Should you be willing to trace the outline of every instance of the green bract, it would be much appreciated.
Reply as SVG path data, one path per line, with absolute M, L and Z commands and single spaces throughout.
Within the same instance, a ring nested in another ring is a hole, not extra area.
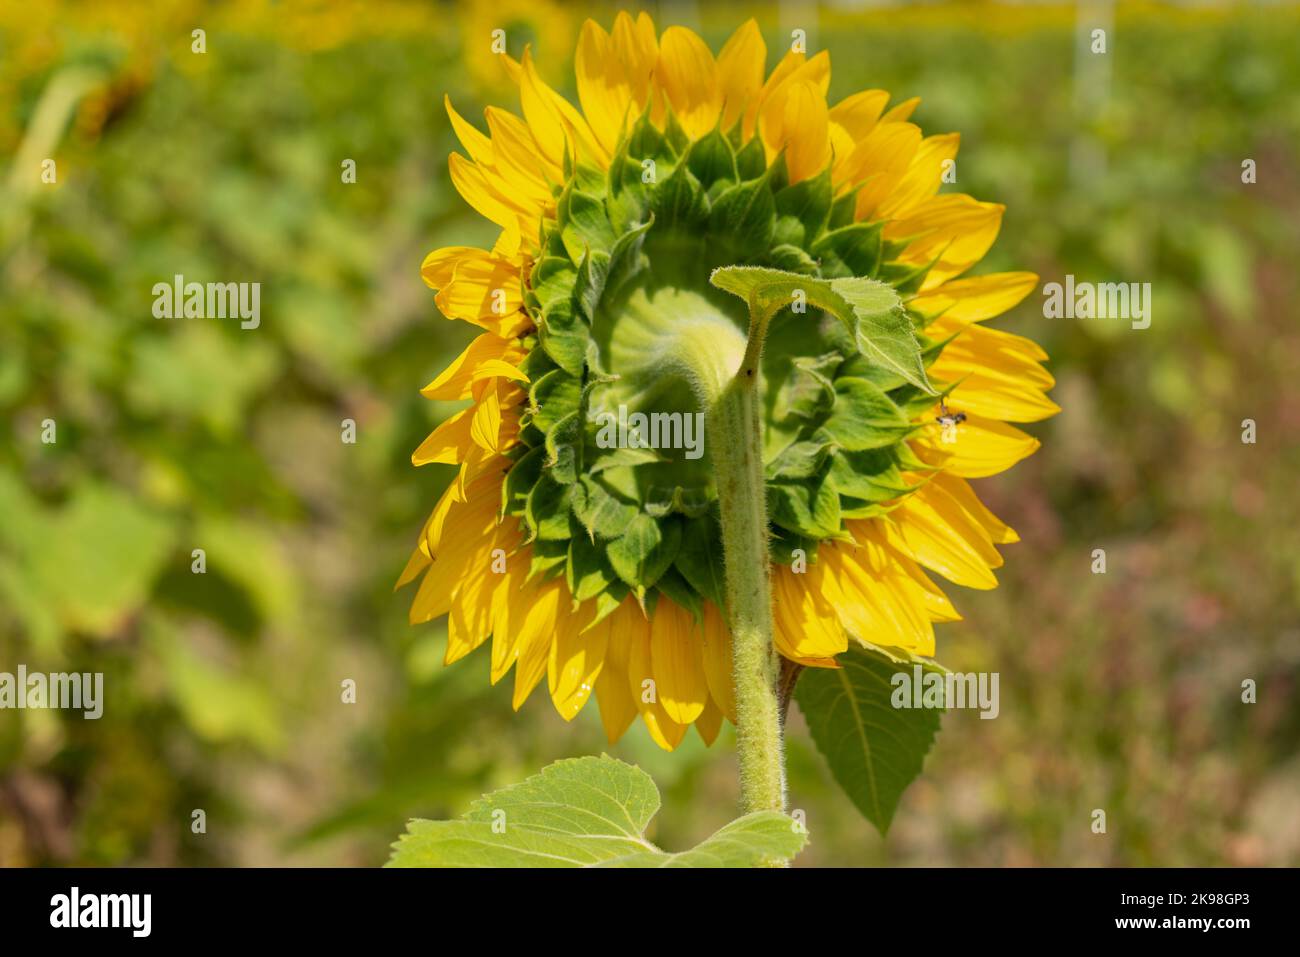
M 617 151 L 607 173 L 581 164 L 570 169 L 524 289 L 524 302 L 539 326 L 522 367 L 532 383 L 514 463 L 504 487 L 503 511 L 522 519 L 531 539 L 534 573 L 565 574 L 576 601 L 596 599 L 601 617 L 616 607 L 631 589 L 644 602 L 664 594 L 698 614 L 704 597 L 723 607 L 720 536 L 708 436 L 697 447 L 639 447 L 630 416 L 659 414 L 660 432 L 680 441 L 703 418 L 707 398 L 738 373 L 745 354 L 751 311 L 769 323 L 761 363 L 766 473 L 774 560 L 787 562 L 796 547 L 814 561 L 818 541 L 845 536 L 843 520 L 880 515 L 911 488 L 902 473 L 927 471 L 904 442 L 920 427 L 911 423 L 937 401 L 924 370 L 944 346 L 920 336 L 921 318 L 906 312 L 899 297 L 918 290 L 929 269 L 895 261 L 905 244 L 883 240 L 883 223 L 854 223 L 854 193 L 834 197 L 830 172 L 790 185 L 781 156 L 768 166 L 762 141 L 714 131 L 692 143 L 671 119 L 663 132 L 642 117 Z

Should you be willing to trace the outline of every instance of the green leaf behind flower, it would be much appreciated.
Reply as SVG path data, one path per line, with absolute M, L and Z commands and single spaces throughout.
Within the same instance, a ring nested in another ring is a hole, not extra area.
M 920 708 L 896 709 L 891 704 L 893 674 L 903 670 L 910 673 L 915 663 L 927 670 L 938 667 L 928 662 L 894 661 L 882 654 L 854 647 L 837 657 L 839 669 L 807 669 L 801 676 L 795 695 L 817 747 L 825 757 L 837 781 L 865 817 L 884 835 L 888 830 L 904 789 L 921 773 L 923 761 L 940 726 L 941 710 Z

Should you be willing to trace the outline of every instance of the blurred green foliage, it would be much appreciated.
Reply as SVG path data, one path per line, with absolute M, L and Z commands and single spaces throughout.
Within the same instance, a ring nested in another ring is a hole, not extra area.
M 675 755 L 661 754 L 639 726 L 609 749 L 593 707 L 566 725 L 539 693 L 515 716 L 506 690 L 490 688 L 483 654 L 444 670 L 442 624 L 411 629 L 391 585 L 451 469 L 412 469 L 408 454 L 452 406 L 427 403 L 416 393 L 473 335 L 438 316 L 417 267 L 431 248 L 493 238 L 449 187 L 444 91 L 471 117 L 490 93 L 463 60 L 483 39 L 464 32 L 462 11 L 426 4 L 174 4 L 164 16 L 140 5 L 54 3 L 0 18 L 0 436 L 0 669 L 104 671 L 107 705 L 100 721 L 55 711 L 0 712 L 0 863 L 379 864 L 408 816 L 456 817 L 478 793 L 524 778 L 555 758 L 608 750 L 650 772 L 666 800 L 650 836 L 665 849 L 689 847 L 735 816 L 735 765 L 728 733 L 710 751 L 692 735 Z M 888 840 L 881 840 L 835 785 L 796 714 L 790 740 L 792 804 L 806 813 L 812 841 L 799 864 L 1293 864 L 1300 862 L 1299 549 L 1300 410 L 1300 163 L 1300 19 L 1292 6 L 1197 10 L 1123 5 L 1102 65 L 1077 52 L 1074 10 L 960 4 L 854 13 L 806 6 L 810 47 L 831 50 L 833 98 L 870 86 L 924 99 L 915 119 L 929 132 L 962 131 L 957 189 L 1008 204 L 1002 236 L 980 271 L 1033 268 L 1044 278 L 1153 283 L 1153 326 L 1043 319 L 1036 294 L 997 325 L 1035 337 L 1051 352 L 1062 416 L 1034 428 L 1045 447 L 1011 473 L 977 483 L 988 504 L 1020 531 L 995 592 L 954 594 L 966 621 L 941 628 L 939 657 L 950 668 L 1001 672 L 1001 717 L 949 714 L 921 779 L 905 794 Z M 262 283 L 262 324 L 153 318 L 151 287 L 179 273 L 190 279 Z M 756 14 L 774 52 L 792 27 L 773 7 L 699 4 L 696 24 L 716 48 L 743 18 Z M 1108 835 L 1090 833 L 1092 808 L 1107 810 Z M 1092 549 L 1107 549 L 1108 574 L 1091 575 Z M 1259 704 L 1239 703 L 1244 678 L 1258 682 Z M 193 27 L 206 29 L 207 53 L 189 52 Z M 1241 444 L 1244 418 L 1258 422 L 1258 444 Z M 57 161 L 57 183 L 40 182 L 42 159 Z M 357 704 L 340 703 L 343 680 L 357 681 Z M 1257 161 L 1258 183 L 1241 183 L 1243 159 Z M 205 549 L 207 574 L 191 573 L 194 548 Z M 344 419 L 357 422 L 356 444 L 340 440 Z M 207 812 L 207 833 L 190 831 L 196 808 Z M 341 182 L 343 160 L 356 160 L 356 183 Z

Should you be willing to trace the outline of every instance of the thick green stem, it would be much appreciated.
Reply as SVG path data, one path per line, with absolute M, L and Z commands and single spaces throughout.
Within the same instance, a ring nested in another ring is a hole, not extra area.
M 681 376 L 688 382 L 707 415 L 706 434 L 718 490 L 729 623 L 733 647 L 737 732 L 743 810 L 785 810 L 785 778 L 782 739 L 782 707 L 778 685 L 780 661 L 774 646 L 760 388 L 760 360 L 772 307 L 764 309 L 751 300 L 748 337 L 741 334 L 730 318 L 717 312 L 704 298 L 691 294 L 633 298 L 628 305 L 643 312 L 634 335 L 618 342 L 622 367 L 651 384 L 628 383 L 642 389 L 656 388 L 668 377 Z
M 765 484 L 763 466 L 758 360 L 765 323 L 752 323 L 749 347 L 739 371 L 711 407 L 708 436 L 715 465 L 721 520 L 727 596 L 733 647 L 738 753 L 741 777 L 743 811 L 785 810 L 785 778 L 780 707 L 777 686 L 779 659 L 774 647 Z

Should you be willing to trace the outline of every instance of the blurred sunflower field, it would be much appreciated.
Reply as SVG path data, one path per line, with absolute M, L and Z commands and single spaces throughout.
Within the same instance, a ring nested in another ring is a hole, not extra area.
M 0 865 L 376 865 L 408 817 L 454 817 L 482 792 L 522 779 L 556 758 L 606 751 L 646 768 L 665 795 L 652 838 L 669 849 L 694 844 L 734 816 L 736 770 L 730 728 L 711 749 L 693 735 L 673 755 L 660 752 L 640 726 L 609 747 L 593 708 L 566 724 L 539 695 L 514 716 L 507 686 L 487 687 L 485 653 L 444 670 L 445 621 L 412 628 L 393 586 L 415 534 L 455 467 L 411 468 L 410 451 L 458 404 L 428 402 L 415 391 L 467 345 L 473 333 L 440 317 L 418 270 L 428 250 L 494 238 L 450 186 L 445 156 L 455 147 L 442 95 L 468 118 L 513 95 L 492 47 L 497 29 L 514 57 L 530 44 L 550 83 L 572 96 L 572 51 L 583 18 L 609 23 L 619 7 L 554 3 L 88 2 L 0 4 L 0 669 L 103 671 L 107 698 L 100 721 L 73 711 L 0 711 Z M 1019 531 L 995 591 L 957 595 L 965 620 L 940 627 L 938 658 L 954 670 L 999 672 L 1003 696 L 997 721 L 955 711 L 884 840 L 855 811 L 804 734 L 789 736 L 790 803 L 806 815 L 812 841 L 796 865 L 1300 865 L 1300 308 L 1300 7 L 1282 4 L 724 3 L 651 3 L 656 22 L 692 25 L 715 48 L 751 15 L 775 51 L 803 30 L 809 49 L 832 51 L 832 97 L 871 87 L 922 98 L 916 116 L 929 132 L 961 132 L 960 190 L 1008 205 L 1001 234 L 981 271 L 1032 269 L 1045 281 L 1151 282 L 1152 324 L 1046 318 L 1035 292 L 1001 326 L 1044 343 L 1063 413 L 1031 428 L 1044 448 L 1009 474 L 978 483 L 984 501 Z M 178 274 L 261 283 L 261 325 L 154 319 L 151 287 Z M 1092 832 L 1093 809 L 1107 810 L 1107 834 Z M 1096 28 L 1108 35 L 1104 57 L 1089 49 Z

